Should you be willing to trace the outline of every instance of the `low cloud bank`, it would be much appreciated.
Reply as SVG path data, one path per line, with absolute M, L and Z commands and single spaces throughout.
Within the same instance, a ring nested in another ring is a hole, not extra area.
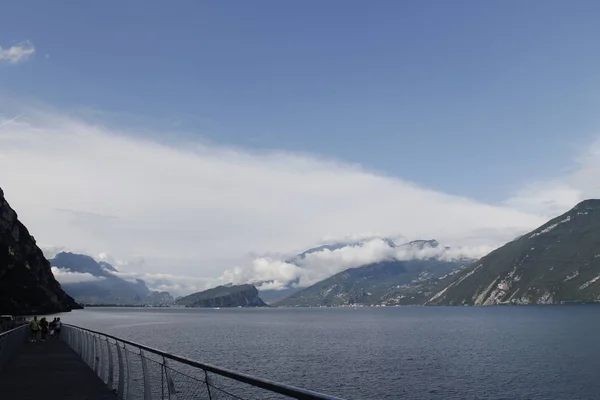
M 153 289 L 185 294 L 222 283 L 258 283 L 264 288 L 281 288 L 289 284 L 307 286 L 344 269 L 388 259 L 419 258 L 432 251 L 439 257 L 478 257 L 545 222 L 549 218 L 567 210 L 581 199 L 600 196 L 600 141 L 584 153 L 570 173 L 547 182 L 532 182 L 514 195 L 490 204 L 425 188 L 397 177 L 383 176 L 358 166 L 336 161 L 279 151 L 256 152 L 204 143 L 200 140 L 184 143 L 175 132 L 160 132 L 174 139 L 168 144 L 142 138 L 144 133 L 120 130 L 74 116 L 41 109 L 18 109 L 14 115 L 25 115 L 17 119 L 0 119 L 0 181 L 7 197 L 38 242 L 57 245 L 52 252 L 67 248 L 79 253 L 99 254 L 108 250 L 115 259 L 129 261 L 113 263 L 121 271 L 136 271 L 129 278 L 142 278 Z M 418 251 L 386 246 L 374 237 L 392 237 L 400 232 L 405 239 L 434 238 L 453 245 L 450 250 L 430 250 Z M 324 250 L 290 262 L 295 251 L 319 238 L 367 239 L 363 246 L 350 246 L 337 250 Z M 292 254 L 288 257 L 273 255 L 274 251 Z
M 338 249 L 324 249 L 307 253 L 301 257 L 295 257 L 287 260 L 268 257 L 260 257 L 253 260 L 249 267 L 236 267 L 225 271 L 219 280 L 224 283 L 230 282 L 235 284 L 252 283 L 264 290 L 277 290 L 289 287 L 306 287 L 347 269 L 384 261 L 422 259 L 432 258 L 447 261 L 465 259 L 473 260 L 481 257 L 495 248 L 491 246 L 463 247 L 450 248 L 442 245 L 433 247 L 429 245 L 423 246 L 405 244 L 398 246 L 390 246 L 389 242 L 380 238 L 375 238 L 355 244 L 350 244 Z
M 0 121 L 0 177 L 6 196 L 39 243 L 53 244 L 86 254 L 98 254 L 106 250 L 119 260 L 145 259 L 134 271 L 144 274 L 169 273 L 179 276 L 218 278 L 233 265 L 243 266 L 251 253 L 264 255 L 274 251 L 291 252 L 324 237 L 337 238 L 363 232 L 389 237 L 401 233 L 409 239 L 433 237 L 443 242 L 463 246 L 496 245 L 544 222 L 538 215 L 502 205 L 490 205 L 469 198 L 444 194 L 395 177 L 383 176 L 356 165 L 299 154 L 279 151 L 262 152 L 230 148 L 198 141 L 184 141 L 174 132 L 161 132 L 161 136 L 173 138 L 169 144 L 150 140 L 151 135 L 120 130 L 73 116 L 46 110 L 20 108 L 14 112 L 23 116 L 17 119 Z M 301 277 L 303 282 L 314 282 L 313 273 L 305 277 L 291 265 L 272 266 L 278 261 L 260 258 L 250 263 L 256 271 L 275 270 L 274 278 Z M 341 266 L 322 265 L 321 276 Z M 356 261 L 339 261 L 346 265 L 354 265 L 366 256 L 356 254 Z
M 187 295 L 196 292 L 206 290 L 219 284 L 218 280 L 188 276 L 176 275 L 165 273 L 146 273 L 124 272 L 113 273 L 123 279 L 133 282 L 137 279 L 143 280 L 151 291 L 168 292 L 175 297 Z
M 101 281 L 105 279 L 104 277 L 97 277 L 89 273 L 85 273 L 73 272 L 67 269 L 54 267 L 50 267 L 55 278 L 59 283 L 64 284 L 70 284 L 86 282 L 96 282 Z

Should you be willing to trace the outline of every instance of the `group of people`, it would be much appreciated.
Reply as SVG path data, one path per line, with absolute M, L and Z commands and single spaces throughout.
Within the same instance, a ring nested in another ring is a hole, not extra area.
M 51 322 L 49 324 L 45 317 L 42 317 L 38 322 L 37 316 L 34 316 L 30 323 L 30 342 L 37 342 L 38 334 L 42 335 L 40 341 L 45 342 L 47 337 L 49 333 L 51 337 L 60 338 L 60 334 L 62 327 L 62 323 L 59 317 L 56 318 Z

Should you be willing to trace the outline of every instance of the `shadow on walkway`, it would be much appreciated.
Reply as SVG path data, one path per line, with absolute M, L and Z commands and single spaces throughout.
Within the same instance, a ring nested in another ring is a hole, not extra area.
M 50 340 L 46 342 L 24 343 L 13 358 L 0 373 L 0 399 L 32 400 L 48 399 L 57 400 L 67 399 L 72 400 L 93 400 L 116 399 L 116 397 L 91 369 L 84 362 L 65 342 L 58 340 Z

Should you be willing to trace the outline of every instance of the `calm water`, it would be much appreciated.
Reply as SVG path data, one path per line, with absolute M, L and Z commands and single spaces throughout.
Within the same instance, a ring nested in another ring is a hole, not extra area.
M 196 309 L 91 309 L 64 314 L 62 318 L 65 322 L 101 331 L 200 360 L 259 376 L 351 399 L 600 399 L 600 306 L 542 306 L 534 307 L 416 307 L 357 309 Z

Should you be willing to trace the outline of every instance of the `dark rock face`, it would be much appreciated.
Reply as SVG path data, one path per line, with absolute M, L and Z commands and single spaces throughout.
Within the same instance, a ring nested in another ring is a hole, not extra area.
M 282 300 L 302 290 L 304 288 L 292 287 L 286 287 L 280 290 L 274 290 L 270 289 L 266 290 L 259 290 L 259 295 L 263 301 L 264 301 L 268 304 L 274 304 L 281 300 Z
M 177 299 L 176 304 L 181 306 L 192 307 L 205 307 L 209 308 L 220 307 L 258 307 L 267 306 L 259 296 L 258 291 L 253 285 L 245 284 L 247 285 L 227 286 L 221 286 L 201 292 L 194 293 L 190 295 Z
M 161 306 L 170 305 L 174 303 L 174 300 L 170 293 L 166 292 L 152 291 L 146 298 L 145 303 L 150 305 Z
M 71 253 L 69 252 L 62 252 L 55 255 L 53 259 L 49 260 L 52 266 L 67 269 L 73 272 L 84 273 L 88 273 L 97 277 L 104 277 L 113 276 L 107 271 L 117 271 L 109 264 L 105 263 L 101 264 L 97 262 L 91 257 L 87 255 Z M 102 267 L 107 265 L 111 268 Z
M 600 302 L 600 200 L 585 200 L 566 213 L 549 221 L 540 227 L 492 252 L 459 273 L 430 299 L 426 304 L 459 305 L 532 304 L 544 304 L 580 302 Z
M 65 293 L 52 274 L 50 265 L 25 226 L 18 220 L 16 212 L 12 209 L 4 197 L 4 192 L 0 188 L 0 314 L 38 314 L 69 311 L 73 309 L 81 308 L 73 299 Z

